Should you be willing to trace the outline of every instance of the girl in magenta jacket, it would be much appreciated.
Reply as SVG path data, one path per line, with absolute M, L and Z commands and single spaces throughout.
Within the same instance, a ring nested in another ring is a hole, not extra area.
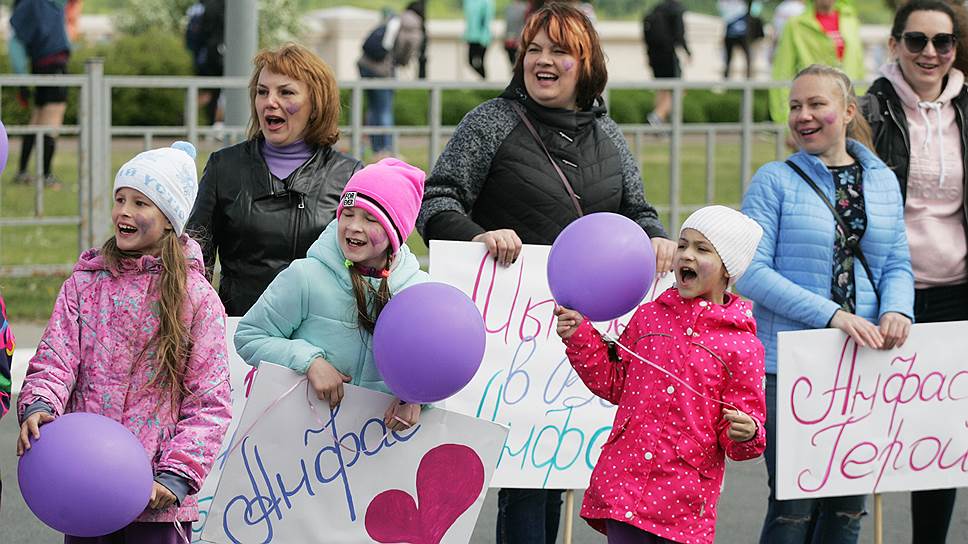
M 116 234 L 99 249 L 85 251 L 61 289 L 48 325 L 29 367 L 18 403 L 21 428 L 17 455 L 30 448 L 31 440 L 42 439 L 40 426 L 67 412 L 93 412 L 119 421 L 139 438 L 153 467 L 155 483 L 145 511 L 133 523 L 114 534 L 96 538 L 65 537 L 65 544 L 120 543 L 174 544 L 182 542 L 180 532 L 189 536 L 191 523 L 199 518 L 196 494 L 210 470 L 231 417 L 230 388 L 224 332 L 225 310 L 215 292 L 205 278 L 200 246 L 183 232 L 198 187 L 193 145 L 179 141 L 171 147 L 143 152 L 120 168 L 115 180 L 112 220 Z
M 765 449 L 764 417 L 764 350 L 758 339 L 750 305 L 726 290 L 748 268 L 763 230 L 747 216 L 724 206 L 710 206 L 693 213 L 682 226 L 673 266 L 677 283 L 653 302 L 640 306 L 624 330 L 617 345 L 604 339 L 578 311 L 558 308 L 558 330 L 573 368 L 593 393 L 619 406 L 611 432 L 605 443 L 584 497 L 581 514 L 592 527 L 607 534 L 609 544 L 641 543 L 713 543 L 717 502 L 724 477 L 725 455 L 734 460 L 754 459 Z

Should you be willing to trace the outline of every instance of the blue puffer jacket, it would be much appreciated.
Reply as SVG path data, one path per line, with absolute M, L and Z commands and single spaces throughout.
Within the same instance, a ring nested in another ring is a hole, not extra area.
M 757 335 L 766 349 L 766 373 L 776 373 L 777 333 L 785 331 L 825 328 L 839 307 L 830 299 L 833 251 L 836 223 L 829 210 L 807 183 L 783 162 L 771 162 L 757 171 L 743 200 L 742 211 L 760 224 L 765 231 L 751 265 L 737 283 L 737 289 L 753 301 L 758 330 Z M 875 323 L 886 312 L 898 312 L 913 319 L 914 286 L 903 216 L 903 206 L 897 180 L 891 170 L 861 143 L 848 139 L 847 150 L 863 167 L 863 191 L 868 222 L 861 246 L 879 288 L 881 304 L 878 309 L 874 288 L 860 263 L 855 265 L 856 314 Z M 819 158 L 801 151 L 791 156 L 791 160 L 807 173 L 833 203 L 834 196 L 833 176 Z
M 333 220 L 307 252 L 307 258 L 295 260 L 272 281 L 267 289 L 241 320 L 234 338 L 239 355 L 250 365 L 257 366 L 263 360 L 289 367 L 304 374 L 315 357 L 322 356 L 339 371 L 352 377 L 352 384 L 389 393 L 374 363 L 372 351 L 372 336 L 358 326 L 356 305 L 349 273 L 337 237 L 337 221 Z M 409 286 L 429 280 L 427 274 L 419 269 L 417 259 L 404 244 L 400 249 L 391 268 L 388 284 L 392 295 Z M 376 288 L 380 281 L 375 278 L 364 278 Z

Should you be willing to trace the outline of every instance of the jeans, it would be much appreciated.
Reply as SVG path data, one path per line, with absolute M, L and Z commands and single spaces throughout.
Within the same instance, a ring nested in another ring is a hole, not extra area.
M 501 488 L 498 497 L 497 539 L 496 544 L 552 544 L 556 543 L 562 504 L 562 490 Z
M 866 515 L 865 506 L 866 496 L 848 496 L 811 499 L 775 500 L 776 442 L 776 430 L 773 421 L 777 413 L 777 383 L 775 374 L 767 374 L 766 390 L 767 420 L 765 427 L 767 434 L 767 444 L 765 455 L 770 492 L 767 512 L 760 538 L 760 544 L 855 544 L 859 538 L 862 517 Z
M 915 491 L 911 493 L 912 527 L 912 542 L 920 544 L 945 544 L 955 502 L 956 489 L 937 489 L 930 490 Z M 968 283 L 952 286 L 945 286 L 916 290 L 914 309 L 916 323 L 924 323 L 968 320 Z
M 672 544 L 672 541 L 659 537 L 631 525 L 613 520 L 607 520 L 606 524 L 607 530 L 607 544 Z
M 394 114 L 393 109 L 394 93 L 393 89 L 366 89 L 364 93 L 366 104 L 364 123 L 368 126 L 394 127 Z M 369 137 L 373 153 L 378 153 L 391 150 L 393 144 L 391 134 L 374 134 Z M 382 77 L 360 65 L 359 70 L 362 78 L 377 78 Z

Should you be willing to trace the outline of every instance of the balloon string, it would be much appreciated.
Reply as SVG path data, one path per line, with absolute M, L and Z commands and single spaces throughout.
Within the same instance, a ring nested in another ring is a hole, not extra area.
M 612 342 L 642 362 L 658 370 L 674 380 L 680 383 L 695 395 L 704 399 L 732 408 L 738 412 L 743 412 L 733 404 L 709 397 L 699 392 L 682 379 L 656 364 L 644 358 L 632 350 L 622 344 L 615 338 L 603 333 L 602 336 L 606 339 Z
M 183 544 L 191 544 L 191 542 L 184 533 L 183 528 L 180 522 L 176 518 L 173 522 L 176 532 L 180 538 Z
M 331 406 L 330 411 L 330 416 L 328 421 L 324 423 L 322 418 L 318 412 L 311 396 L 311 388 L 307 377 L 304 377 L 278 397 L 263 410 L 242 434 L 233 445 L 225 456 L 226 461 L 251 432 L 258 423 L 283 400 L 305 383 L 306 387 L 307 404 L 312 412 L 314 417 L 321 426 L 320 432 L 334 422 L 335 412 Z M 369 451 L 356 449 L 344 444 L 334 436 L 333 443 L 343 448 L 352 453 L 362 453 L 368 455 L 375 453 Z M 379 441 L 381 443 L 388 437 L 391 432 L 388 428 Z M 395 415 L 393 419 L 408 426 L 412 425 Z

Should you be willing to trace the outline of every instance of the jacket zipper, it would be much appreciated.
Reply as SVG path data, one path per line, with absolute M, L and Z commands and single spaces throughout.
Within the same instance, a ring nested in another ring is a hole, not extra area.
M 968 182 L 968 162 L 965 162 L 964 158 L 968 153 L 968 140 L 966 140 L 965 127 L 965 120 L 963 110 L 952 101 L 952 105 L 954 106 L 958 116 L 959 124 L 959 131 L 961 138 L 963 157 L 963 186 Z M 963 214 L 965 215 L 966 223 L 968 225 L 968 191 L 963 191 Z
M 291 256 L 291 260 L 297 259 L 298 236 L 299 234 L 302 215 L 305 208 L 304 195 L 298 192 L 299 196 L 299 203 L 296 210 L 296 216 L 294 222 L 294 226 L 292 234 Z
M 910 145 L 910 137 L 906 125 L 900 123 L 892 105 L 890 100 L 882 95 L 881 96 L 884 100 L 890 116 L 895 125 L 902 132 L 906 153 L 909 158 L 911 156 Z

